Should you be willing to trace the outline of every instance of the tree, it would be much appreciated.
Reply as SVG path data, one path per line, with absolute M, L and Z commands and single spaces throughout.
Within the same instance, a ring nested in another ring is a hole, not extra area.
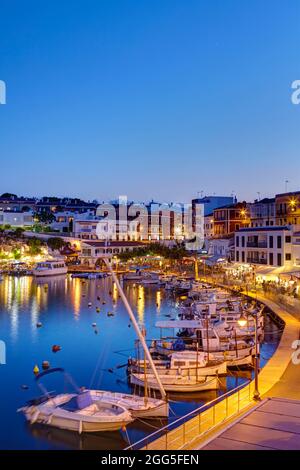
M 36 213 L 34 214 L 34 218 L 37 222 L 42 223 L 52 223 L 55 219 L 55 218 L 54 214 L 50 212 L 51 213 L 46 212 L 42 212 L 40 213 Z
M 21 227 L 18 227 L 16 228 L 14 233 L 17 238 L 22 238 L 23 236 L 23 234 L 25 230 Z
M 17 199 L 18 196 L 14 194 L 10 193 L 3 193 L 0 197 L 6 199 Z
M 21 252 L 19 248 L 13 248 L 12 253 L 13 256 L 15 260 L 20 260 L 21 256 Z
M 64 240 L 62 238 L 58 237 L 52 237 L 48 239 L 47 242 L 48 247 L 52 250 L 59 250 L 63 248 L 66 244 Z
M 38 238 L 34 237 L 30 239 L 27 242 L 29 250 L 29 254 L 33 256 L 41 254 L 42 242 Z

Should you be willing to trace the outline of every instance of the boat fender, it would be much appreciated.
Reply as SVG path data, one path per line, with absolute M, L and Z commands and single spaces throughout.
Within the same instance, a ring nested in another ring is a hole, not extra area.
M 38 328 L 42 327 L 42 323 L 41 322 L 37 322 L 36 325 L 37 329 Z

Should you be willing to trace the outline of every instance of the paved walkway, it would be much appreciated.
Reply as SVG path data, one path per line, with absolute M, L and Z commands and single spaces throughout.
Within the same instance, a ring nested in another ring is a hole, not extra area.
M 275 399 L 266 399 L 253 409 L 238 420 L 201 448 L 203 450 L 293 450 L 300 450 L 300 401 L 296 401 L 283 399 L 273 398 Z

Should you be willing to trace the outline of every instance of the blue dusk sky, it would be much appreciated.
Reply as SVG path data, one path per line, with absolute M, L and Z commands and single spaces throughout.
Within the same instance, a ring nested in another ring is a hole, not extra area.
M 0 79 L 7 83 L 7 105 L 0 105 L 0 159 L 1 177 L 0 192 L 8 191 L 26 195 L 45 195 L 74 196 L 102 200 L 126 193 L 129 198 L 177 201 L 188 201 L 200 191 L 206 194 L 230 194 L 233 190 L 241 200 L 267 196 L 284 191 L 287 178 L 289 190 L 300 189 L 300 107 L 291 103 L 291 83 L 300 78 L 300 0 L 168 0 L 0 0 Z

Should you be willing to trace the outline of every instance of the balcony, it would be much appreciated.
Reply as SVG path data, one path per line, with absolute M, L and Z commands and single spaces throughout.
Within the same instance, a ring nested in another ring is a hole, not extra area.
M 259 264 L 266 265 L 267 263 L 267 259 L 263 258 L 247 258 L 247 263 L 252 264 Z
M 267 248 L 267 241 L 261 241 L 257 242 L 247 242 L 247 247 L 252 248 Z

